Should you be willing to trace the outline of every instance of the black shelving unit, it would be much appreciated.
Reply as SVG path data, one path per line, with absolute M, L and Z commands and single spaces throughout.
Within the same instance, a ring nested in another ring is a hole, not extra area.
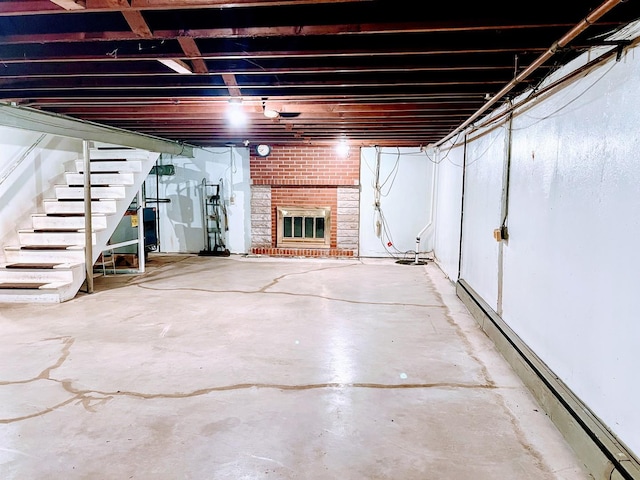
M 202 184 L 202 208 L 203 214 L 204 248 L 198 254 L 202 256 L 229 256 L 230 252 L 226 247 L 224 239 L 224 232 L 227 228 L 225 210 L 224 205 L 221 200 L 221 191 L 220 184 L 212 184 L 203 179 Z

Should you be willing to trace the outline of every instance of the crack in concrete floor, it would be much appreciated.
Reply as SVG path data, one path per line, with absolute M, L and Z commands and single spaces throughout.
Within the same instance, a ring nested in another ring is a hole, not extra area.
M 94 412 L 117 397 L 128 397 L 146 400 L 155 399 L 186 399 L 218 392 L 253 389 L 273 389 L 285 391 L 299 391 L 319 389 L 384 389 L 389 390 L 412 389 L 472 389 L 496 391 L 495 398 L 500 409 L 508 418 L 518 442 L 533 459 L 538 467 L 544 472 L 551 473 L 541 453 L 529 443 L 518 418 L 508 406 L 500 392 L 512 387 L 496 385 L 484 361 L 475 353 L 473 344 L 462 327 L 457 323 L 450 308 L 446 303 L 426 268 L 423 275 L 428 287 L 428 293 L 436 298 L 436 303 L 428 304 L 397 302 L 382 302 L 353 300 L 314 294 L 268 291 L 291 276 L 302 276 L 312 273 L 339 268 L 353 267 L 360 264 L 343 265 L 308 269 L 304 271 L 287 273 L 276 277 L 261 287 L 253 290 L 182 288 L 164 288 L 148 285 L 164 279 L 157 277 L 163 272 L 159 272 L 151 278 L 145 278 L 130 282 L 126 285 L 150 290 L 167 291 L 176 291 L 185 290 L 218 293 L 285 295 L 298 296 L 363 305 L 404 306 L 441 309 L 446 322 L 454 329 L 456 335 L 463 343 L 465 352 L 481 370 L 483 381 L 471 384 L 448 382 L 418 383 L 362 383 L 358 382 L 344 383 L 337 382 L 300 384 L 291 385 L 279 383 L 241 383 L 200 388 L 186 392 L 150 393 L 123 390 L 105 391 L 90 388 L 80 389 L 74 386 L 74 382 L 68 379 L 56 379 L 54 372 L 65 364 L 70 355 L 76 339 L 69 336 L 53 337 L 43 339 L 48 341 L 57 340 L 61 342 L 61 351 L 55 362 L 44 368 L 35 378 L 11 381 L 0 381 L 0 386 L 26 384 L 39 381 L 55 382 L 71 395 L 68 399 L 29 415 L 13 418 L 0 419 L 0 424 L 14 423 L 37 417 L 46 415 L 70 404 L 81 405 L 86 411 Z M 255 456 L 258 459 L 268 460 L 283 465 L 277 460 Z

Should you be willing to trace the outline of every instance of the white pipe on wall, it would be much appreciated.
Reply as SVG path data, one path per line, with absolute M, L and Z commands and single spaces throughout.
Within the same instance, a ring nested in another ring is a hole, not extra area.
M 418 263 L 419 258 L 419 251 L 420 247 L 421 237 L 433 224 L 434 220 L 435 208 L 435 201 L 436 197 L 435 192 L 437 183 L 436 180 L 438 169 L 439 162 L 433 160 L 432 165 L 432 179 L 431 192 L 430 207 L 429 220 L 427 224 L 423 227 L 417 235 L 416 238 L 415 259 L 415 263 Z

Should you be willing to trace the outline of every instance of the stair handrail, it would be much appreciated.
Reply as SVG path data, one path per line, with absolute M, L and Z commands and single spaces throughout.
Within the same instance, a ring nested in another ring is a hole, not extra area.
M 48 134 L 43 134 L 13 163 L 0 177 L 0 186 L 11 174 L 29 155 L 41 142 Z

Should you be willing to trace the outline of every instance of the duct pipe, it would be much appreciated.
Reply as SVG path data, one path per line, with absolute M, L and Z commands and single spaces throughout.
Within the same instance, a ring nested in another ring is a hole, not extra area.
M 84 201 L 85 223 L 85 262 L 87 293 L 93 293 L 94 289 L 93 282 L 93 241 L 92 215 L 91 196 L 91 180 L 90 153 L 89 142 L 83 139 L 84 173 Z
M 584 19 L 558 40 L 554 43 L 530 65 L 504 87 L 485 104 L 457 128 L 442 139 L 433 145 L 438 146 L 444 143 L 466 128 L 499 101 L 514 88 L 536 70 L 557 52 L 557 50 L 563 48 L 590 26 L 615 7 L 627 0 L 607 0 L 594 10 Z

